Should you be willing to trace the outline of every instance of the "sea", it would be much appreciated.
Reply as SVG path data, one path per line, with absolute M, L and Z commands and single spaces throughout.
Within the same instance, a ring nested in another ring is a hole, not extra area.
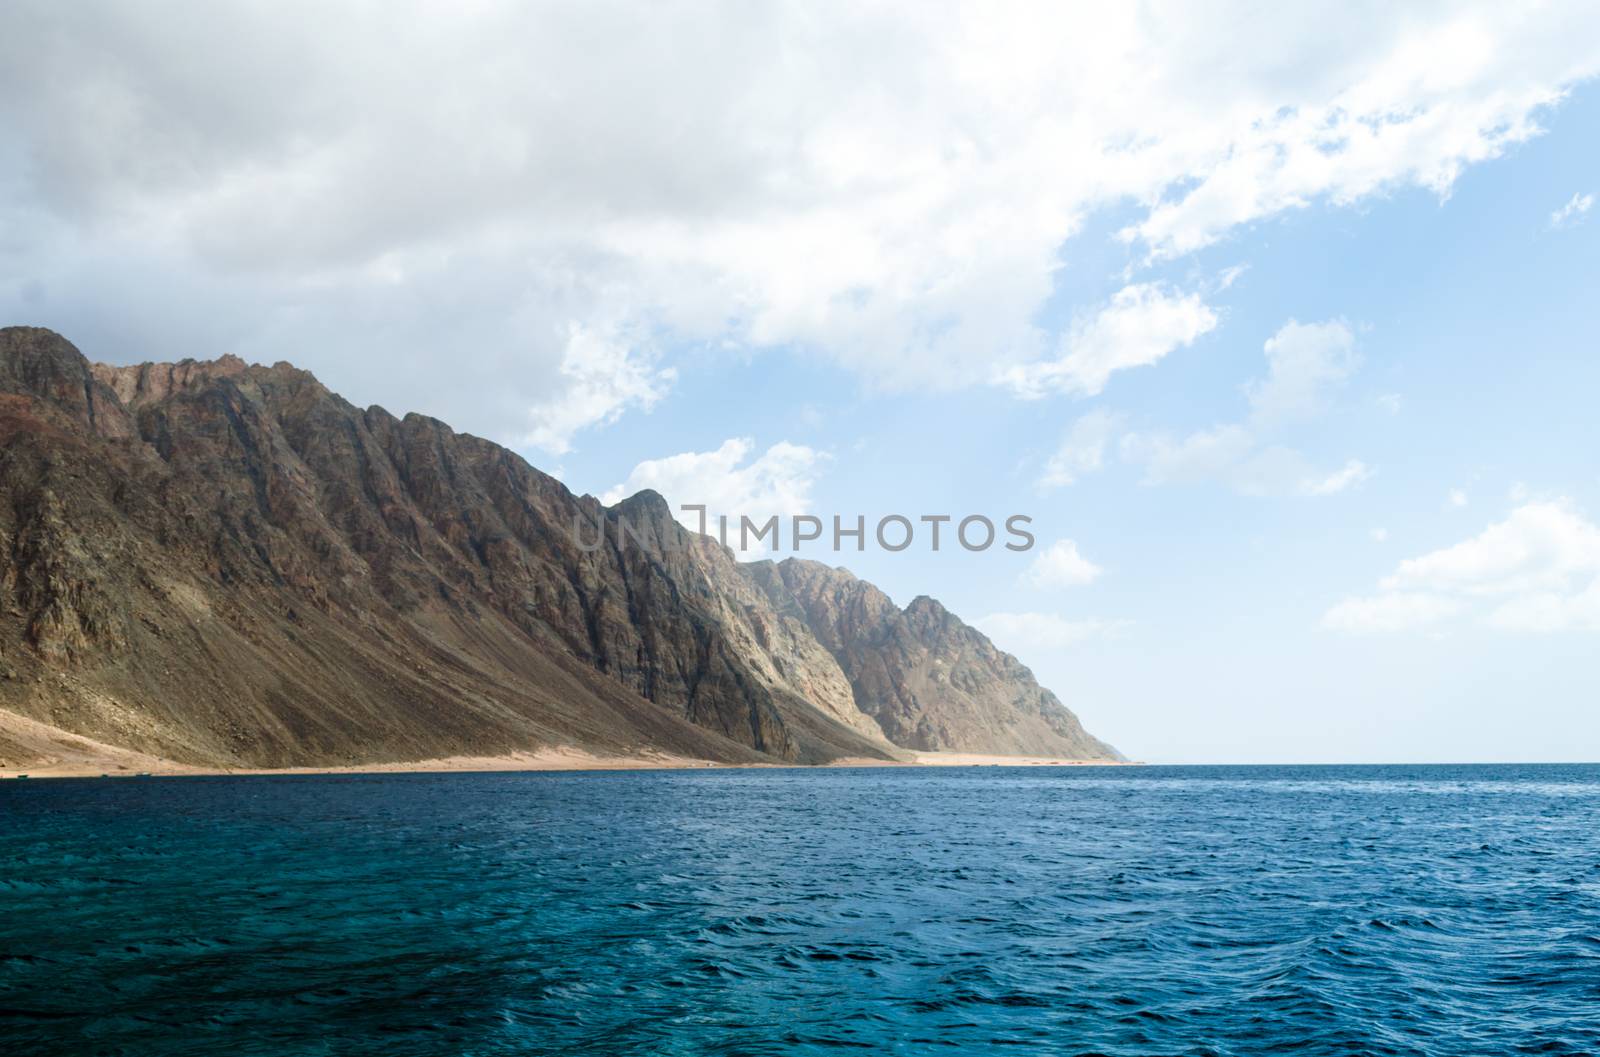
M 1479 766 L 756 769 L 699 771 L 206 777 L 6 781 L 0 784 L 0 1055 L 274 1055 L 729 1054 L 1484 1055 L 1600 1053 L 1600 766 Z

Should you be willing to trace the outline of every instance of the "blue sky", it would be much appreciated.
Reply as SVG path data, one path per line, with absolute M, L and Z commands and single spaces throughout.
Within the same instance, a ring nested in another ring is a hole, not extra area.
M 778 350 L 748 357 L 687 352 L 673 396 L 563 460 L 568 483 L 597 494 L 627 475 L 641 451 L 709 452 L 731 436 L 750 437 L 755 454 L 782 440 L 829 453 L 809 492 L 815 512 L 1031 514 L 1042 546 L 1066 538 L 1104 572 L 1089 584 L 1029 586 L 1030 553 L 928 551 L 844 553 L 838 561 L 904 602 L 928 592 L 971 620 L 995 613 L 1036 614 L 1107 626 L 1063 647 L 1003 622 L 985 625 L 1106 736 L 1139 756 L 1161 761 L 1600 759 L 1600 721 L 1587 706 L 1600 692 L 1594 625 L 1539 632 L 1487 628 L 1467 618 L 1386 632 L 1354 633 L 1324 626 L 1324 615 L 1346 597 L 1372 594 L 1400 562 L 1466 541 L 1530 502 L 1564 500 L 1578 516 L 1600 521 L 1599 298 L 1600 224 L 1579 216 L 1553 227 L 1552 212 L 1600 186 L 1600 91 L 1583 87 L 1545 118 L 1547 133 L 1459 177 L 1447 197 L 1412 188 L 1346 208 L 1323 205 L 1260 223 L 1190 258 L 1138 273 L 1176 282 L 1247 269 L 1211 301 L 1222 318 L 1216 329 L 1154 367 L 1119 373 L 1100 396 L 1020 403 L 998 391 L 941 394 L 873 393 L 844 371 Z M 1151 485 L 1141 466 L 1116 463 L 1065 488 L 1041 489 L 1036 481 L 1073 420 L 1100 408 L 1144 427 L 1191 432 L 1244 417 L 1246 384 L 1264 373 L 1263 343 L 1289 320 L 1345 322 L 1361 363 L 1294 437 L 1328 469 L 1359 458 L 1371 476 L 1333 496 L 1246 495 L 1218 480 Z M 1066 258 L 1045 318 L 1113 294 L 1139 256 L 1114 238 L 1118 223 L 1091 223 Z
M 615 498 L 643 485 L 735 514 L 1032 516 L 1035 551 L 802 552 L 874 580 L 902 604 L 927 592 L 1015 652 L 1100 734 L 1138 758 L 1165 762 L 1599 759 L 1600 464 L 1595 460 L 1600 209 L 1600 26 L 1587 6 L 1381 5 L 1278 13 L 1154 4 L 1134 14 L 1050 5 L 996 19 L 967 6 L 606 8 L 484 6 L 467 20 L 425 5 L 380 26 L 300 9 L 217 8 L 177 29 L 121 10 L 18 5 L 0 23 L 0 309 L 6 321 L 50 325 L 109 362 L 236 354 L 305 365 L 353 401 L 426 412 L 511 445 L 577 490 Z

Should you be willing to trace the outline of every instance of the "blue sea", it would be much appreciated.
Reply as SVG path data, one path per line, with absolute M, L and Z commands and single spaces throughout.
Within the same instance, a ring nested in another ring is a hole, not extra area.
M 901 1053 L 1475 1055 L 1600 1053 L 1600 766 L 1541 766 L 793 770 L 41 780 L 0 782 L 0 1054 L 262 1055 L 741 1054 Z

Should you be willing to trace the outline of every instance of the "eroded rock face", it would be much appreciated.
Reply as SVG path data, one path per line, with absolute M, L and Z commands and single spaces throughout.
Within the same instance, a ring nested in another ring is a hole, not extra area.
M 195 762 L 270 764 L 390 759 L 568 744 L 604 751 L 664 750 L 714 758 L 809 761 L 893 752 L 872 723 L 855 711 L 838 665 L 734 572 L 732 557 L 676 526 L 659 496 L 639 496 L 614 511 L 572 493 L 510 452 L 422 416 L 356 409 L 292 366 L 254 367 L 236 359 L 116 368 L 92 365 L 48 330 L 0 330 L 0 482 L 5 616 L 0 653 L 17 672 L 0 686 L 5 705 L 88 735 Z M 586 552 L 572 536 L 576 522 L 608 526 L 606 545 Z M 618 539 L 620 517 L 658 538 L 652 551 Z
M 834 655 L 852 684 L 856 704 L 896 745 L 917 750 L 1055 756 L 1077 759 L 1122 759 L 1114 749 L 1085 732 L 1079 720 L 1048 690 L 1039 686 L 1026 667 L 928 596 L 919 596 L 902 611 L 879 589 L 843 570 L 799 558 L 752 569 L 779 611 L 802 615 L 816 639 Z
M 371 762 L 566 744 L 603 752 L 665 751 L 715 759 L 811 761 L 895 753 L 884 733 L 906 745 L 957 745 L 973 725 L 942 721 L 914 701 L 947 654 L 971 668 L 981 653 L 952 630 L 944 639 L 865 592 L 861 619 L 813 620 L 818 592 L 772 590 L 781 577 L 740 566 L 727 550 L 678 526 L 663 498 L 647 491 L 609 509 L 535 469 L 510 451 L 422 416 L 356 408 L 292 365 L 252 366 L 237 359 L 119 367 L 92 365 L 59 335 L 31 328 L 3 329 L 0 344 L 0 706 L 109 743 L 195 763 L 265 765 Z M 969 698 L 975 710 L 1004 695 L 986 691 Z M 1017 727 L 1014 751 L 1036 751 Z

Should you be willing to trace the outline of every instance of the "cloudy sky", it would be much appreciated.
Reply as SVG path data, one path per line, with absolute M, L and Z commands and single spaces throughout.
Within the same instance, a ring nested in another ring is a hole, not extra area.
M 878 581 L 899 603 L 929 592 L 1018 654 L 1099 732 L 1135 756 L 1162 761 L 1600 759 L 1600 349 L 1600 8 L 1592 3 L 991 5 L 674 3 L 242 5 L 16 3 L 0 10 L 0 320 L 58 328 L 94 359 L 119 362 L 235 354 L 304 365 L 356 403 L 422 411 L 512 446 L 578 491 L 614 498 L 644 487 L 732 514 L 1032 516 L 1033 551 L 805 551 Z

